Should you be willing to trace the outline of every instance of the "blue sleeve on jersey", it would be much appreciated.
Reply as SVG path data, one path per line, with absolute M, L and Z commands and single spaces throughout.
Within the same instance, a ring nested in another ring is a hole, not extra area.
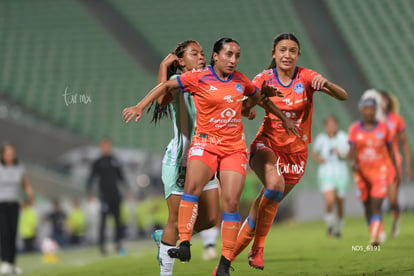
M 184 87 L 181 81 L 180 76 L 177 76 L 176 78 L 181 89 L 181 92 L 184 93 L 186 92 Z

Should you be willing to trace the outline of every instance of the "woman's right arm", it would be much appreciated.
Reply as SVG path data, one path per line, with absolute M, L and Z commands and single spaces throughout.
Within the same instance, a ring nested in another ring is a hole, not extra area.
M 178 60 L 177 56 L 172 53 L 171 53 L 165 57 L 163 61 L 160 64 L 159 72 L 158 76 L 158 80 L 157 84 L 163 83 L 167 81 L 168 68 L 175 62 L 179 61 Z M 158 104 L 162 105 L 166 105 L 170 103 L 173 99 L 172 94 L 161 95 L 157 100 Z
M 157 99 L 161 96 L 166 95 L 169 93 L 173 94 L 179 89 L 179 85 L 177 79 L 172 79 L 158 85 L 149 92 L 136 106 L 130 107 L 124 109 L 122 119 L 127 123 L 136 117 L 135 121 L 137 122 L 142 116 L 144 109 L 152 102 Z

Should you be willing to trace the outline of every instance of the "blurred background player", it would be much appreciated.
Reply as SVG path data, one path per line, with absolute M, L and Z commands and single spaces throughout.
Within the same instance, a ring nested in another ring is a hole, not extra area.
M 67 217 L 66 222 L 66 226 L 69 237 L 69 244 L 72 245 L 80 245 L 83 241 L 86 228 L 86 218 L 85 213 L 81 207 L 79 200 L 77 198 L 73 199 L 73 204 L 72 208 L 68 214 Z
M 153 119 L 155 123 L 166 115 L 171 117 L 174 128 L 174 136 L 168 145 L 163 159 L 162 170 L 162 179 L 164 186 L 165 200 L 166 198 L 168 209 L 168 221 L 163 230 L 158 230 L 154 232 L 153 237 L 159 246 L 159 251 L 158 256 L 160 265 L 161 275 L 172 275 L 174 263 L 175 259 L 170 257 L 167 252 L 170 248 L 175 248 L 178 237 L 178 212 L 180 203 L 184 189 L 184 184 L 186 175 L 188 150 L 194 134 L 196 115 L 196 111 L 192 95 L 189 93 L 175 93 L 174 96 L 168 95 L 159 97 L 155 103 Z M 200 198 L 199 216 L 195 226 L 196 231 L 214 227 L 200 234 L 206 247 L 206 251 L 202 254 L 208 259 L 216 257 L 215 245 L 219 230 L 215 226 L 219 218 L 219 204 L 217 180 L 215 178 L 206 185 Z M 170 79 L 178 77 L 177 70 L 183 73 L 188 72 L 194 69 L 201 69 L 205 67 L 205 59 L 203 50 L 201 46 L 198 42 L 191 40 L 187 40 L 178 44 L 175 50 L 171 53 L 161 62 L 159 71 L 158 84 L 163 83 Z
M 402 116 L 398 114 L 398 101 L 396 97 L 386 92 L 380 92 L 382 99 L 381 109 L 385 116 L 385 122 L 389 129 L 392 141 L 392 145 L 395 156 L 397 167 L 397 172 L 391 163 L 388 168 L 389 173 L 388 180 L 388 198 L 393 217 L 391 236 L 394 237 L 398 236 L 400 231 L 400 208 L 398 200 L 398 196 L 400 183 L 395 183 L 395 174 L 397 173 L 401 182 L 403 178 L 402 167 L 403 157 L 400 150 L 400 144 L 402 145 L 405 161 L 405 172 L 406 180 L 408 181 L 412 179 L 411 161 L 410 146 L 407 138 L 405 121 Z
M 51 237 L 61 248 L 65 247 L 67 243 L 66 222 L 66 217 L 67 217 L 66 213 L 62 208 L 60 201 L 57 197 L 52 200 L 52 211 L 46 216 L 46 220 L 51 224 Z
M 1 148 L 0 167 L 0 245 L 1 259 L 0 274 L 21 274 L 22 270 L 16 266 L 16 252 L 17 254 L 16 244 L 19 216 L 19 200 L 21 188 L 23 189 L 29 200 L 30 204 L 34 204 L 34 197 L 32 188 L 25 174 L 25 170 L 23 166 L 18 160 L 14 146 L 7 144 Z
M 349 151 L 349 147 L 347 133 L 338 129 L 338 120 L 333 116 L 328 116 L 324 122 L 325 132 L 321 133 L 316 137 L 313 148 L 312 157 L 319 164 L 318 173 L 318 181 L 320 189 L 324 196 L 325 204 L 325 221 L 327 228 L 327 236 L 334 237 L 340 238 L 343 224 L 344 212 L 344 205 L 345 197 L 349 180 L 349 171 L 347 165 L 347 156 Z M 337 209 L 337 215 L 335 218 L 334 209 L 335 204 Z
M 396 164 L 392 146 L 392 138 L 386 124 L 376 120 L 376 115 L 377 103 L 374 98 L 366 98 L 361 100 L 359 105 L 362 117 L 361 121 L 356 122 L 350 126 L 349 132 L 350 156 L 351 167 L 354 172 L 354 178 L 359 194 L 359 198 L 364 205 L 366 220 L 369 226 L 370 236 L 370 245 L 377 246 L 383 241 L 383 237 L 380 237 L 383 227 L 381 212 L 381 207 L 383 200 L 387 194 L 387 163 L 391 161 L 395 169 Z M 396 173 L 394 182 L 399 183 L 399 177 Z
M 19 230 L 19 235 L 23 241 L 23 252 L 27 253 L 36 251 L 36 236 L 38 224 L 38 217 L 36 211 L 33 206 L 28 200 L 24 200 L 21 205 L 21 208 L 18 228 Z
M 121 166 L 118 160 L 112 155 L 112 144 L 109 138 L 103 138 L 100 143 L 100 147 L 102 156 L 95 160 L 92 166 L 90 174 L 87 183 L 87 191 L 90 199 L 92 196 L 92 186 L 96 177 L 98 180 L 99 196 L 101 203 L 100 223 L 99 232 L 99 248 L 102 255 L 106 255 L 107 253 L 105 246 L 106 226 L 106 219 L 108 215 L 112 215 L 114 220 L 114 239 L 117 253 L 121 255 L 127 254 L 125 250 L 122 246 L 121 238 L 120 208 L 122 197 L 119 185 L 122 184 L 127 186 Z M 124 190 L 128 190 L 126 186 Z
M 252 205 L 249 216 L 245 220 L 239 233 L 232 260 L 245 249 L 254 237 L 254 242 L 248 255 L 249 265 L 260 270 L 264 268 L 263 254 L 266 237 L 273 223 L 280 202 L 295 186 L 303 176 L 305 171 L 308 153 L 308 145 L 311 141 L 311 127 L 313 111 L 313 96 L 316 91 L 321 91 L 339 100 L 346 100 L 348 96 L 343 88 L 331 82 L 313 70 L 297 66 L 296 63 L 300 55 L 300 43 L 296 36 L 290 33 L 281 33 L 274 38 L 272 48 L 272 59 L 268 68 L 254 78 L 253 82 L 256 87 L 260 87 L 264 84 L 276 87 L 282 96 L 269 98 L 289 119 L 294 121 L 296 126 L 300 129 L 299 134 L 286 132 L 280 119 L 266 111 L 263 122 L 251 146 L 250 165 L 264 186 L 261 192 Z

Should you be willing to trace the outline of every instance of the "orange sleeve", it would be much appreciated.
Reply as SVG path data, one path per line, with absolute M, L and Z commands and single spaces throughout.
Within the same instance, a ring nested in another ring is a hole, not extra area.
M 251 81 L 246 77 L 244 76 L 243 80 L 245 85 L 245 90 L 244 88 L 243 94 L 246 96 L 252 96 L 259 90 L 252 81 Z
M 253 80 L 252 82 L 255 87 L 259 90 L 261 89 L 262 85 L 265 80 L 265 76 L 264 72 L 262 72 L 257 75 L 256 76 Z
M 185 93 L 185 92 L 190 93 L 194 93 L 197 91 L 198 83 L 200 76 L 200 74 L 201 70 L 192 70 L 192 71 L 184 73 L 177 77 L 177 80 L 182 92 Z
M 349 129 L 348 142 L 351 144 L 355 143 L 356 137 L 356 127 L 353 123 L 353 125 L 351 125 Z
M 398 124 L 397 129 L 398 133 L 400 133 L 404 131 L 406 127 L 405 121 L 404 120 L 402 116 L 400 114 L 398 117 Z

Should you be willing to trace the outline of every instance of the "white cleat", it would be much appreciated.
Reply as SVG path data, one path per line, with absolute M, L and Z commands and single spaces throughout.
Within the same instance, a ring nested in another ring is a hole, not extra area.
M 205 248 L 202 255 L 202 259 L 206 261 L 211 260 L 217 259 L 217 252 L 215 248 L 216 247 L 210 246 L 206 248 Z

